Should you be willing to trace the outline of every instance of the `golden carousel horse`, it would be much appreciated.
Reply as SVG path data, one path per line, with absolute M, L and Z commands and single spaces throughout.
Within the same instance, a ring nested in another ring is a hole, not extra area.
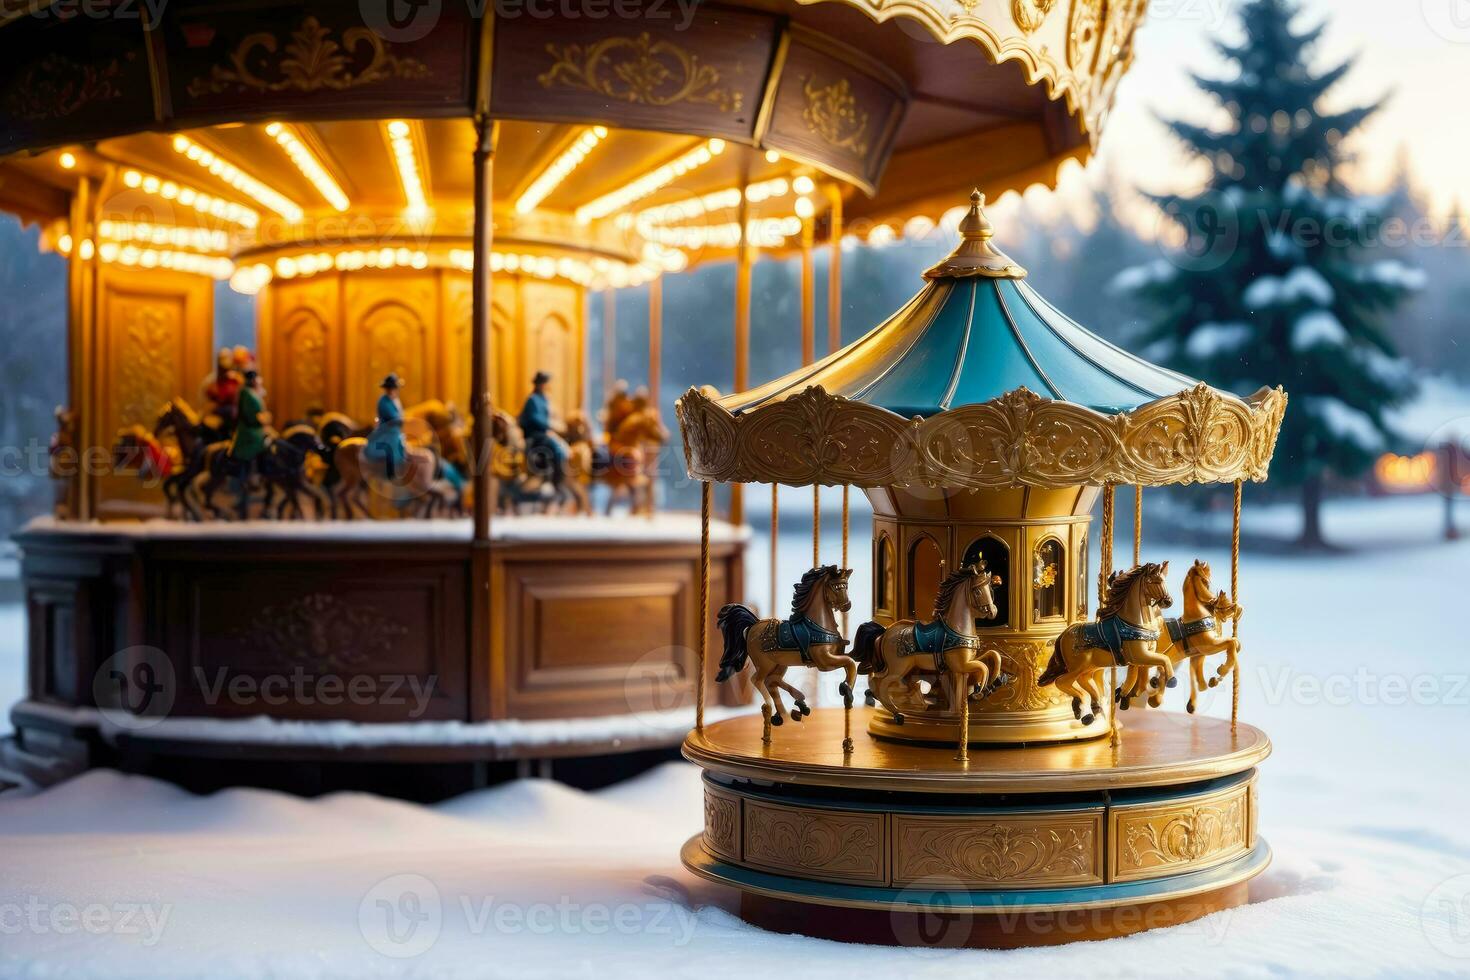
M 984 561 L 964 566 L 943 580 L 936 597 L 933 622 L 899 621 L 886 629 L 874 621 L 862 624 L 855 635 L 854 652 L 861 670 L 870 676 L 867 700 L 879 702 L 890 711 L 896 724 L 903 724 L 904 716 L 894 693 L 910 693 L 910 676 L 917 672 L 938 672 L 949 681 L 959 726 L 958 759 L 968 758 L 969 703 L 974 688 L 982 699 L 1009 680 L 1002 672 L 1000 652 L 991 648 L 983 651 L 975 626 L 976 619 L 993 619 L 999 614 L 992 588 L 1003 583 L 1000 576 L 989 573 Z
M 1157 615 L 1155 625 L 1160 632 L 1160 652 L 1176 665 L 1186 658 L 1190 660 L 1190 695 L 1187 705 L 1188 713 L 1196 712 L 1198 691 L 1205 686 L 1214 687 L 1236 667 L 1240 641 L 1222 634 L 1224 623 L 1236 617 L 1243 611 L 1222 592 L 1212 594 L 1209 565 L 1197 559 L 1186 574 L 1182 588 L 1183 616 L 1169 619 Z M 1143 668 L 1130 667 L 1124 682 L 1115 693 L 1120 709 L 1127 710 L 1132 699 L 1147 696 L 1147 704 L 1157 708 L 1161 702 L 1161 692 L 1156 678 Z M 1207 683 L 1204 674 L 1204 659 L 1223 652 L 1227 657 Z
M 1077 623 L 1061 633 L 1055 642 L 1053 656 L 1037 682 L 1040 687 L 1054 683 L 1063 693 L 1072 695 L 1073 714 L 1087 726 L 1100 714 L 1103 679 L 1106 669 L 1117 666 L 1157 669 L 1168 687 L 1176 686 L 1171 659 L 1157 649 L 1159 631 L 1154 626 L 1157 615 L 1154 607 L 1167 608 L 1173 603 L 1166 586 L 1167 564 L 1147 563 L 1112 575 L 1108 583 L 1107 594 L 1095 622 Z M 1083 696 L 1088 695 L 1090 711 L 1083 712 Z
M 568 446 L 567 474 L 568 479 L 566 484 L 573 497 L 572 512 L 583 515 L 591 515 L 593 511 L 590 486 L 596 471 L 597 454 L 591 427 L 585 412 L 573 411 L 567 415 L 563 436 Z
M 657 450 L 669 440 L 669 432 L 660 419 L 657 410 L 641 398 L 634 398 L 634 406 L 608 434 L 608 444 L 611 460 L 603 479 L 610 489 L 607 511 L 609 515 L 620 495 L 626 491 L 632 513 L 650 515 L 654 512 L 653 482 L 649 469 L 658 456 Z
M 760 619 L 750 607 L 735 602 L 720 608 L 716 623 L 724 637 L 724 650 L 716 680 L 722 682 L 740 672 L 750 662 L 752 683 L 762 698 L 762 712 L 769 726 L 781 726 L 785 709 L 779 693 L 783 689 L 795 699 L 791 719 L 798 722 L 811 711 L 802 691 L 783 679 L 788 667 L 812 666 L 821 671 L 844 669 L 846 677 L 839 687 L 846 709 L 851 709 L 859 664 L 844 652 L 848 642 L 841 634 L 835 614 L 851 610 L 847 584 L 852 571 L 829 564 L 808 570 L 795 588 L 790 619 Z

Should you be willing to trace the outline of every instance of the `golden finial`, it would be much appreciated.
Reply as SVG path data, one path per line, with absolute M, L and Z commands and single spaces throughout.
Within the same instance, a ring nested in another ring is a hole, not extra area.
M 1027 275 L 1025 270 L 991 244 L 994 232 L 993 226 L 983 211 L 985 196 L 976 189 L 970 194 L 970 210 L 957 227 L 963 238 L 955 251 L 947 258 L 924 273 L 925 278 L 932 279 L 981 277 L 1022 279 Z

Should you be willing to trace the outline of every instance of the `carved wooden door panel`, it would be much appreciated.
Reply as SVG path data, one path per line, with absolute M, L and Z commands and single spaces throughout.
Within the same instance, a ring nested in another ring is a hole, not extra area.
M 269 394 L 269 406 L 278 422 L 304 417 L 308 409 L 315 405 L 330 411 L 343 411 L 340 347 L 341 343 L 341 278 L 333 273 L 301 280 L 272 284 L 260 308 L 258 330 L 261 368 Z
M 400 397 L 406 407 L 430 397 L 442 397 L 437 360 L 434 355 L 433 332 L 438 323 L 438 294 L 432 273 L 413 275 L 366 276 L 357 274 L 347 280 L 347 362 L 345 402 L 353 416 L 368 425 L 375 416 L 375 406 L 380 393 L 379 384 L 388 373 L 398 373 L 403 381 Z

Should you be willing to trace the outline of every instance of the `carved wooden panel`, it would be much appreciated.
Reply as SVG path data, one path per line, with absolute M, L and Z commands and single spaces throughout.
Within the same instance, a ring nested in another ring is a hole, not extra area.
M 797 808 L 748 799 L 744 803 L 743 859 L 746 864 L 780 873 L 790 873 L 821 880 L 881 885 L 887 882 L 887 859 L 885 835 L 885 816 L 881 814 Z
M 993 819 L 899 814 L 893 818 L 893 882 L 898 885 L 920 882 L 932 887 L 979 888 L 1000 886 L 1049 887 L 1102 883 L 1103 879 L 1103 813 L 1100 807 L 1096 812 L 1039 814 L 1031 816 L 1009 814 Z
M 406 406 L 440 394 L 440 377 L 437 345 L 440 338 L 438 309 L 439 291 L 434 273 L 428 272 L 354 273 L 344 277 L 344 403 L 347 413 L 367 425 L 374 418 L 380 383 L 388 373 L 398 373 L 404 385 L 399 395 Z
M 738 796 L 728 793 L 706 784 L 704 799 L 704 825 L 703 838 L 705 846 L 713 853 L 737 861 L 741 860 L 741 800 Z
M 888 158 L 907 100 L 902 82 L 884 67 L 857 52 L 811 32 L 792 29 L 779 69 L 780 75 L 768 113 L 762 142 L 795 158 L 810 161 L 838 175 L 851 179 L 872 194 Z
M 258 304 L 259 364 L 269 393 L 270 408 L 279 420 L 302 418 L 314 404 L 328 410 L 342 409 L 341 331 L 341 280 L 335 273 L 276 283 L 263 293 Z
M 218 543 L 154 547 L 146 564 L 152 642 L 173 661 L 179 688 L 173 713 L 229 717 L 262 714 L 285 718 L 374 720 L 467 719 L 466 606 L 467 557 L 453 558 L 449 551 L 409 559 L 398 553 L 389 576 L 380 572 L 387 555 L 336 543 L 305 557 L 298 547 L 279 554 L 269 546 L 231 545 L 228 560 L 208 554 Z M 231 684 L 244 685 L 244 696 L 234 694 Z
M 767 15 L 720 9 L 717 16 L 698 16 L 686 25 L 674 18 L 560 20 L 534 17 L 506 18 L 497 21 L 492 113 L 500 117 L 546 120 L 595 120 L 627 128 L 682 132 L 746 140 L 751 138 L 776 37 L 775 18 Z
M 519 408 L 519 400 L 529 391 L 531 378 L 537 370 L 545 370 L 554 375 L 549 394 L 554 408 L 564 418 L 569 411 L 581 407 L 583 386 L 584 357 L 583 314 L 585 304 L 581 288 L 567 284 L 523 278 L 521 282 L 521 311 L 524 342 L 520 368 L 509 389 L 510 400 Z
M 217 4 L 168 6 L 162 31 L 168 56 L 169 97 L 179 118 L 228 114 L 234 118 L 272 118 L 284 112 L 330 118 L 372 107 L 380 113 L 410 116 L 464 114 L 469 110 L 475 28 L 463 4 L 451 3 L 416 8 L 415 17 L 404 23 L 389 22 L 387 5 L 319 3 L 292 3 L 243 9 Z M 433 20 L 420 26 L 417 17 Z
M 97 355 L 88 368 L 96 372 L 95 437 L 104 447 L 112 445 L 120 428 L 140 424 L 151 430 L 158 413 L 170 398 L 181 396 L 198 405 L 199 389 L 211 368 L 212 316 L 212 282 L 204 277 L 153 270 L 132 272 L 120 267 L 102 265 L 98 272 Z M 145 487 L 133 473 L 115 473 L 98 480 L 98 493 L 103 513 L 126 512 L 126 502 L 156 505 L 162 496 L 156 488 Z
M 1212 866 L 1245 852 L 1251 837 L 1250 784 L 1242 784 L 1211 798 L 1170 803 L 1158 803 L 1114 807 L 1112 812 L 1111 881 L 1125 881 L 1185 872 Z

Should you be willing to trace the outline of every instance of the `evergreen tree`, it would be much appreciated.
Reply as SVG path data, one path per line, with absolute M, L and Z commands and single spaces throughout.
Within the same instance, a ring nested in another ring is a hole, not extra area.
M 1304 545 L 1321 545 L 1320 508 L 1327 473 L 1353 478 L 1393 441 L 1384 412 L 1412 393 L 1412 381 L 1384 327 L 1385 318 L 1423 278 L 1400 261 L 1372 255 L 1387 201 L 1353 197 L 1338 180 L 1347 138 L 1378 108 L 1377 104 L 1330 111 L 1325 96 L 1352 67 L 1351 59 L 1322 72 L 1312 68 L 1312 55 L 1324 26 L 1298 30 L 1296 0 L 1250 0 L 1239 10 L 1243 36 L 1239 42 L 1216 41 L 1216 48 L 1239 72 L 1228 78 L 1193 77 L 1195 84 L 1223 108 L 1230 121 L 1221 129 L 1168 119 L 1163 122 L 1209 169 L 1208 181 L 1197 194 L 1152 197 L 1186 239 L 1181 250 L 1121 274 L 1117 284 L 1154 314 L 1143 330 L 1148 353 L 1187 373 L 1247 395 L 1261 385 L 1283 385 L 1292 396 L 1272 468 L 1272 482 L 1302 490 Z

